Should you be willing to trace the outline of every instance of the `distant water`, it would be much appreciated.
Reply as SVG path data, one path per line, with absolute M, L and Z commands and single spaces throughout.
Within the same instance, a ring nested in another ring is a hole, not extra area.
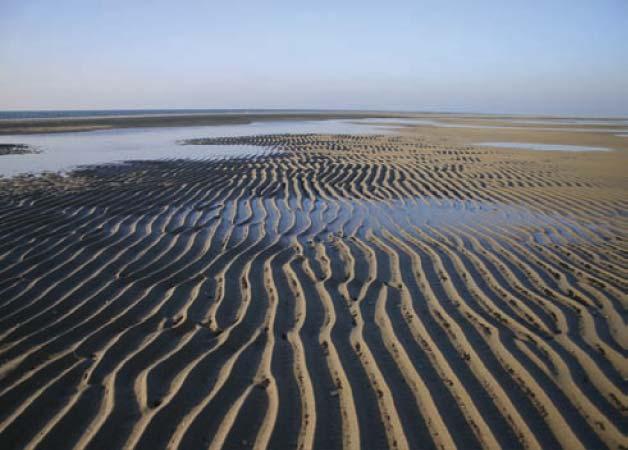
M 509 142 L 481 142 L 473 145 L 488 147 L 508 148 L 541 151 L 558 151 L 577 152 L 600 151 L 609 151 L 612 150 L 604 147 L 597 147 L 574 145 L 553 144 L 533 143 Z
M 605 118 L 593 119 L 562 118 L 561 118 L 551 118 L 546 119 L 511 119 L 510 122 L 518 123 L 533 124 L 576 125 L 592 125 L 607 126 L 611 125 L 616 126 L 624 126 L 628 125 L 628 119 Z
M 0 111 L 0 120 L 13 119 L 44 119 L 67 118 L 104 117 L 127 116 L 160 115 L 168 115 L 209 114 L 266 114 L 289 113 L 318 112 L 328 112 L 323 110 L 292 110 L 238 109 L 145 109 L 141 110 L 135 109 L 120 109 L 118 110 L 59 110 L 29 111 Z

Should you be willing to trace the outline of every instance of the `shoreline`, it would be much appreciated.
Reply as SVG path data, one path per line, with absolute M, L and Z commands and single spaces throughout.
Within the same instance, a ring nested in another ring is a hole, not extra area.
M 104 129 L 125 128 L 198 126 L 249 124 L 255 122 L 284 121 L 357 119 L 374 118 L 406 118 L 410 116 L 401 113 L 349 112 L 321 113 L 270 113 L 225 113 L 207 114 L 203 113 L 183 114 L 103 116 L 57 118 L 11 119 L 0 120 L 0 135 L 36 134 L 66 132 L 92 131 Z
M 0 118 L 0 136 L 5 135 L 39 134 L 88 131 L 124 128 L 204 126 L 249 124 L 255 122 L 288 121 L 311 121 L 365 119 L 397 119 L 426 121 L 415 126 L 449 127 L 453 125 L 472 128 L 537 129 L 541 131 L 549 124 L 557 130 L 569 131 L 581 125 L 577 121 L 584 121 L 587 128 L 591 128 L 597 132 L 611 132 L 616 128 L 628 128 L 628 117 L 605 117 L 501 114 L 386 111 L 317 110 L 307 111 L 274 110 L 247 112 L 183 112 L 134 114 L 115 115 L 111 109 L 111 115 L 28 118 Z M 615 123 L 627 121 L 626 125 Z M 428 121 L 435 122 L 429 125 Z

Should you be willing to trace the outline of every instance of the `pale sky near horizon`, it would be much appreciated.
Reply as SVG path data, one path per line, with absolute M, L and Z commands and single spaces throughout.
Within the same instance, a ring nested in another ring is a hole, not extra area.
M 0 0 L 0 110 L 30 109 L 215 108 L 284 108 L 421 110 L 594 115 L 628 115 L 628 0 L 492 0 L 318 1 L 84 0 Z

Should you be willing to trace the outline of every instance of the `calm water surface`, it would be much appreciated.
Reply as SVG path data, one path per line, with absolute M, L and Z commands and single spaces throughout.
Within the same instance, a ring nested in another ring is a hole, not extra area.
M 195 138 L 285 133 L 383 134 L 390 132 L 386 127 L 374 125 L 370 123 L 350 120 L 329 120 L 325 121 L 263 122 L 244 124 L 190 127 L 134 128 L 101 130 L 85 132 L 59 133 L 28 135 L 10 135 L 0 136 L 0 143 L 18 143 L 30 145 L 42 152 L 37 154 L 11 155 L 0 155 L 0 176 L 11 176 L 27 173 L 63 172 L 79 166 L 113 163 L 134 160 L 147 160 L 189 158 L 194 159 L 250 155 L 265 152 L 265 148 L 250 146 L 216 145 L 206 146 L 199 145 L 189 146 L 178 145 L 177 141 Z
M 552 151 L 575 152 L 606 151 L 611 151 L 611 149 L 603 147 L 597 147 L 573 145 L 554 144 L 534 143 L 506 142 L 484 142 L 473 144 L 478 146 L 489 147 L 507 148 L 540 151 Z

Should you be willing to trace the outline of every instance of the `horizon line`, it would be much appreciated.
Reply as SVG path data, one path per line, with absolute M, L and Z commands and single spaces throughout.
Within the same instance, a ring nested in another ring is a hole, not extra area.
M 386 108 L 381 109 L 369 108 L 278 108 L 271 107 L 265 108 L 195 108 L 150 107 L 132 108 L 122 107 L 120 108 L 63 108 L 57 109 L 53 108 L 33 109 L 0 109 L 0 113 L 43 113 L 66 112 L 168 112 L 212 112 L 236 112 L 240 113 L 253 112 L 350 112 L 372 112 L 415 114 L 478 115 L 519 116 L 567 118 L 571 117 L 580 118 L 628 118 L 628 114 L 608 114 L 574 113 L 553 113 L 531 112 L 492 112 L 468 110 L 453 110 L 449 109 L 437 110 L 390 109 Z

